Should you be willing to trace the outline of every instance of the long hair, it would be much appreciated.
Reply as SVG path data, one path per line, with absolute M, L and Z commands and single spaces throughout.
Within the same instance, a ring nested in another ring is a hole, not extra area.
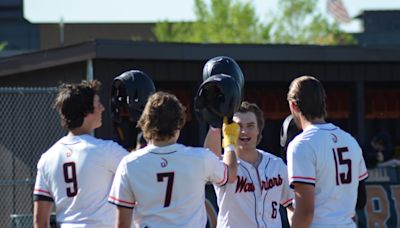
M 308 121 L 310 121 L 316 118 L 325 118 L 326 114 L 326 94 L 322 84 L 319 80 L 312 76 L 302 76 L 297 78 L 292 81 L 289 87 L 289 91 L 287 95 L 287 99 L 296 103 L 302 114 Z

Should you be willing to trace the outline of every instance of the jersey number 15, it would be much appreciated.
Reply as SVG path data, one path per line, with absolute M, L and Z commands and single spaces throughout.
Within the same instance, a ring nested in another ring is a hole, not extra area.
M 339 147 L 341 148 L 332 149 L 335 163 L 336 177 L 336 185 L 345 184 L 350 184 L 352 181 L 352 164 L 351 159 L 347 159 L 343 157 L 343 153 L 349 152 L 348 147 Z M 340 172 L 339 170 L 339 166 L 342 165 L 347 166 L 347 173 L 345 172 Z M 340 183 L 339 181 L 340 178 Z

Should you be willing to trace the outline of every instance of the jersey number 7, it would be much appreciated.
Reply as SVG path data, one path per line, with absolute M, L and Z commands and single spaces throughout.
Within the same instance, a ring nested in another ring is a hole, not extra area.
M 167 172 L 163 173 L 157 173 L 157 181 L 159 182 L 163 182 L 165 177 L 166 179 L 167 177 L 167 183 L 166 192 L 165 196 L 164 207 L 168 207 L 169 206 L 171 201 L 172 193 L 174 178 L 174 172 Z
M 335 163 L 336 175 L 336 185 L 345 184 L 350 184 L 352 181 L 351 170 L 352 172 L 352 164 L 351 159 L 347 159 L 343 158 L 343 154 L 347 152 L 349 152 L 348 147 L 339 147 L 341 148 L 332 149 Z M 340 165 L 344 165 L 347 166 L 347 173 L 344 172 L 340 173 L 339 171 L 339 167 Z M 339 180 L 339 176 L 340 178 L 340 183 Z

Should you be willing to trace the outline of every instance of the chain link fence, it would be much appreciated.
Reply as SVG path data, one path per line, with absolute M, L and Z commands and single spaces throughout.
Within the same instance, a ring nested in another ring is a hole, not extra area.
M 58 114 L 52 107 L 53 101 L 57 92 L 57 88 L 5 88 L 0 87 L 0 193 L 0 227 L 32 227 L 32 214 L 33 210 L 32 195 L 36 174 L 36 166 L 41 154 L 66 133 L 60 126 Z

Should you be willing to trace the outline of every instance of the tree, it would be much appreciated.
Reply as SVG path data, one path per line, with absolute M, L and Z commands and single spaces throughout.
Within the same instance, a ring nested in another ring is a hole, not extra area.
M 7 46 L 8 42 L 3 42 L 1 43 L 0 44 L 0 52 Z
M 204 0 L 195 0 L 195 10 L 196 20 L 193 22 L 183 22 L 173 23 L 166 21 L 157 23 L 155 27 L 154 32 L 158 41 L 177 42 L 215 43 L 261 43 L 264 41 L 262 35 L 262 25 L 258 20 L 254 8 L 250 2 L 243 2 L 232 0 L 210 0 L 210 6 L 207 6 Z
M 333 44 L 351 44 L 356 42 L 352 36 L 341 31 L 337 23 L 331 22 L 317 10 L 317 0 L 279 0 L 279 12 L 268 22 L 263 23 L 259 21 L 254 8 L 250 1 L 243 2 L 239 0 L 210 0 L 210 5 L 206 5 L 205 0 L 195 0 L 195 12 L 196 20 L 193 22 L 184 22 L 172 23 L 167 21 L 161 22 L 156 24 L 154 31 L 157 41 L 164 42 L 183 42 L 206 43 L 257 43 L 304 44 L 318 44 L 322 45 Z
M 278 13 L 271 22 L 269 31 L 272 43 L 308 44 L 318 44 L 322 45 L 333 44 L 352 44 L 356 42 L 352 35 L 342 32 L 336 22 L 331 22 L 318 11 L 317 6 L 317 0 L 298 0 L 294 1 L 290 0 L 280 0 L 278 8 L 279 8 Z

